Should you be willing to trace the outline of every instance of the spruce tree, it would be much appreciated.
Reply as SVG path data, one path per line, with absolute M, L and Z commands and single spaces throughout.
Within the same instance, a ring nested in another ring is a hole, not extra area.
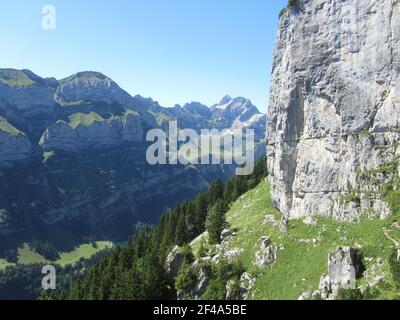
M 221 241 L 220 237 L 223 230 L 227 226 L 225 215 L 226 206 L 223 200 L 218 200 L 210 209 L 208 213 L 206 224 L 207 230 L 209 234 L 209 240 L 210 244 L 219 244 Z

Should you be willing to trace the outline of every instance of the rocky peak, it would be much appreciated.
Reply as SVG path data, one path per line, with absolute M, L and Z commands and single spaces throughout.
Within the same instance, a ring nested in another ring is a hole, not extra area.
M 214 105 L 210 108 L 215 118 L 220 119 L 225 119 L 233 124 L 237 120 L 241 122 L 244 122 L 249 120 L 256 115 L 260 113 L 258 109 L 254 106 L 250 100 L 242 97 L 231 98 L 230 96 L 225 96 L 219 104 Z
M 221 105 L 226 105 L 230 102 L 232 101 L 232 97 L 229 95 L 225 95 L 221 100 L 218 105 L 223 106 Z
M 184 109 L 193 114 L 196 114 L 207 118 L 211 118 L 212 116 L 212 114 L 209 108 L 206 106 L 198 102 L 190 102 L 192 103 L 188 103 L 183 106 Z
M 32 114 L 48 110 L 56 105 L 53 98 L 54 91 L 58 84 L 57 80 L 53 79 L 54 78 L 45 79 L 38 76 L 29 70 L 4 69 L 0 69 L 0 99 L 2 103 L 0 110 L 7 106 L 12 106 L 17 109 Z
M 7 68 L 4 69 L 0 69 L 0 82 L 10 87 L 26 87 L 42 81 L 42 80 L 43 79 L 36 75 L 32 72 L 28 70 L 19 70 Z
M 56 92 L 56 101 L 62 105 L 71 104 L 78 104 L 84 102 L 101 102 L 109 104 L 117 103 L 124 106 L 128 105 L 131 99 L 131 96 L 117 85 L 113 80 L 98 72 L 85 71 L 76 74 L 64 79 L 60 80 L 60 85 Z

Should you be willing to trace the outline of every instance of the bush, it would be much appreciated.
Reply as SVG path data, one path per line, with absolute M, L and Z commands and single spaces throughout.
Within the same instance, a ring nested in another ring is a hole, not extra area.
M 4 256 L 7 261 L 13 263 L 17 263 L 18 261 L 18 254 L 17 250 L 13 249 L 9 249 L 11 250 L 7 250 L 4 252 Z
M 293 8 L 299 4 L 299 0 L 289 0 L 288 5 L 289 8 Z
M 222 260 L 217 264 L 212 266 L 212 272 L 209 284 L 202 298 L 208 300 L 225 300 L 226 296 L 226 287 L 227 283 L 231 280 L 235 281 L 235 285 L 239 285 L 239 281 L 240 277 L 243 273 L 245 271 L 242 265 L 239 261 L 229 262 L 226 260 Z
M 358 289 L 342 289 L 344 288 L 340 289 L 338 293 L 337 300 L 352 300 L 350 301 L 357 300 L 362 300 L 363 298 L 363 296 L 360 290 Z
M 194 262 L 195 261 L 194 254 L 193 254 L 191 246 L 187 244 L 188 245 L 184 245 L 180 250 L 181 255 L 183 255 L 185 263 L 187 263 L 189 264 Z
M 197 253 L 197 255 L 199 258 L 203 258 L 204 257 L 208 254 L 209 248 L 208 248 L 205 240 L 203 239 L 202 239 L 199 246 Z
M 47 260 L 54 261 L 59 260 L 60 256 L 58 252 L 50 242 L 38 240 L 33 240 L 28 244 L 30 248 L 30 249 L 36 252 L 41 255 Z
M 288 8 L 286 7 L 282 9 L 279 14 L 279 17 L 282 17 L 288 10 Z
M 196 287 L 197 283 L 197 275 L 195 271 L 191 266 L 191 264 L 187 263 L 185 263 L 181 268 L 177 277 L 175 281 L 175 287 L 179 294 L 180 298 L 186 298 L 190 297 L 193 290 Z
M 293 9 L 300 4 L 300 0 L 289 0 L 288 3 L 288 5 L 280 11 L 279 16 L 280 17 L 281 17 L 287 12 L 292 9 Z
M 0 225 L 7 226 L 10 220 L 10 217 L 8 213 L 5 209 L 0 209 Z
M 392 273 L 393 279 L 397 288 L 400 289 L 400 264 L 397 260 L 397 255 L 398 257 L 397 250 L 393 249 L 393 251 L 389 259 L 390 272 Z
M 225 215 L 226 206 L 222 200 L 218 200 L 211 208 L 208 213 L 206 223 L 206 228 L 209 234 L 209 241 L 210 245 L 219 244 L 221 241 L 220 237 L 223 230 L 227 225 Z

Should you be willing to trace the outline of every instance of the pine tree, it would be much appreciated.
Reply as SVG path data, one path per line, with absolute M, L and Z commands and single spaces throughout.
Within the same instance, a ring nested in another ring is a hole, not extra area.
M 195 202 L 196 220 L 195 218 L 197 229 L 197 235 L 199 235 L 204 232 L 206 228 L 205 223 L 206 225 L 206 219 L 209 205 L 208 198 L 206 193 L 201 193 L 196 197 Z
M 224 187 L 223 183 L 219 180 L 217 180 L 211 184 L 209 189 L 208 192 L 208 201 L 209 205 L 213 205 L 215 204 L 217 200 L 222 200 L 224 197 Z
M 182 213 L 178 216 L 178 220 L 176 228 L 175 237 L 175 242 L 178 246 L 182 246 L 186 241 L 186 235 L 187 229 L 186 220 L 186 216 L 184 212 L 180 212 Z
M 221 242 L 220 235 L 221 237 L 221 233 L 226 226 L 227 225 L 225 217 L 225 212 L 226 206 L 223 200 L 218 200 L 210 209 L 208 213 L 206 225 L 209 236 L 209 240 L 210 244 L 217 244 Z

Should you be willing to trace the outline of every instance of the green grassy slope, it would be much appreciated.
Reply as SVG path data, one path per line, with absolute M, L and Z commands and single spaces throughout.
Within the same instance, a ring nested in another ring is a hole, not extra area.
M 7 85 L 13 87 L 21 88 L 22 87 L 27 87 L 34 84 L 35 83 L 25 72 L 17 70 L 9 69 L 0 69 L 0 82 L 2 82 Z
M 94 112 L 90 112 L 89 114 L 79 113 L 74 114 L 69 117 L 70 119 L 70 124 L 73 129 L 77 128 L 79 125 L 88 126 L 89 126 L 95 122 L 101 122 L 105 121 L 105 119 L 101 117 L 101 116 Z
M 390 254 L 395 245 L 393 240 L 400 241 L 400 231 L 394 227 L 395 217 L 384 220 L 362 220 L 358 223 L 350 224 L 319 218 L 315 226 L 310 226 L 299 220 L 290 221 L 288 233 L 280 233 L 277 223 L 263 224 L 266 214 L 274 214 L 278 223 L 282 216 L 273 206 L 269 196 L 270 190 L 266 180 L 256 188 L 248 192 L 233 204 L 227 215 L 227 219 L 231 228 L 237 228 L 237 235 L 230 240 L 229 247 L 244 249 L 239 258 L 247 270 L 257 278 L 255 285 L 250 295 L 251 299 L 298 299 L 303 292 L 317 290 L 321 276 L 327 275 L 328 252 L 339 245 L 359 248 L 367 270 L 379 257 L 383 261 L 380 271 L 386 283 L 385 290 L 378 292 L 377 298 L 395 298 L 399 295 L 393 283 L 387 261 Z M 253 264 L 258 246 L 258 240 L 263 236 L 270 236 L 273 244 L 284 249 L 278 251 L 277 260 L 273 265 L 262 270 Z M 361 277 L 358 284 L 362 285 L 368 280 Z

